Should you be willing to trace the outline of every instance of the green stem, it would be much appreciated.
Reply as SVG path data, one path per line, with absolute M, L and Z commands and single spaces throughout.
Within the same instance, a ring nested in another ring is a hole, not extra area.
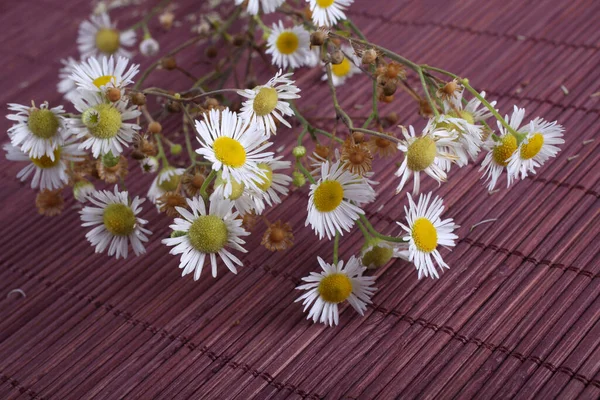
M 297 162 L 297 166 L 298 168 L 312 184 L 316 184 L 316 182 L 314 178 L 306 168 L 299 162 Z
M 131 26 L 128 30 L 134 30 L 141 26 L 145 26 L 151 18 L 164 9 L 171 1 L 172 0 L 163 0 L 149 12 L 145 15 L 143 19 Z
M 336 265 L 337 265 L 338 261 L 339 243 L 339 236 L 340 236 L 338 231 L 336 231 L 335 238 L 334 238 L 333 257 L 333 264 Z
M 162 142 L 162 138 L 160 134 L 155 134 L 155 138 L 157 143 L 158 151 L 158 158 L 162 161 L 163 165 L 163 168 L 168 167 L 169 163 L 164 150 Z
M 367 230 L 363 224 L 360 220 L 357 220 L 357 225 L 361 231 L 366 241 L 370 239 L 372 236 Z
M 371 224 L 364 214 L 360 214 L 360 218 L 363 222 L 369 231 L 372 235 L 378 238 L 389 242 L 398 243 L 403 243 L 405 242 L 402 238 L 389 236 L 384 235 L 375 230 L 375 229 Z
M 423 75 L 423 71 L 420 67 L 417 72 L 418 72 L 423 89 L 426 95 L 426 97 L 436 117 L 439 117 L 439 113 L 437 108 L 437 104 L 434 103 L 430 95 L 428 86 L 425 80 L 424 73 Z
M 188 119 L 191 126 L 194 127 L 194 122 L 186 107 L 183 107 L 185 116 L 183 123 L 183 129 L 185 140 L 186 146 L 192 167 L 196 165 L 196 153 L 192 146 L 191 139 L 189 133 L 189 129 L 185 119 L 186 118 Z
M 209 185 L 213 180 L 216 177 L 217 173 L 215 170 L 211 170 L 211 171 L 208 176 L 203 183 L 200 189 L 200 193 L 202 197 L 206 200 L 208 197 L 207 190 Z

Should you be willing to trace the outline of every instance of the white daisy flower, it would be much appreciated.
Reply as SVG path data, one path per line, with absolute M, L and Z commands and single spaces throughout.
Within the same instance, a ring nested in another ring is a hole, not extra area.
M 221 171 L 223 180 L 226 180 L 224 195 L 229 196 L 232 191 L 232 180 L 243 184 L 248 188 L 257 188 L 256 182 L 260 176 L 265 176 L 257 163 L 266 162 L 272 159 L 273 153 L 263 151 L 273 143 L 265 142 L 266 138 L 263 131 L 256 125 L 246 125 L 238 115 L 228 109 L 221 111 L 214 109 L 204 115 L 204 119 L 196 122 L 196 129 L 200 137 L 198 139 L 202 147 L 195 152 L 204 156 L 206 160 L 212 163 L 212 170 Z
M 245 185 L 230 179 L 231 188 L 231 192 L 227 197 L 225 194 L 225 189 L 228 182 L 223 179 L 219 172 L 214 184 L 214 190 L 210 197 L 210 201 L 217 201 L 228 200 L 232 202 L 234 208 L 238 211 L 241 216 L 253 212 L 259 216 L 264 210 L 265 206 L 264 202 L 259 194 L 246 189 Z
M 564 128 L 555 121 L 550 122 L 538 117 L 532 121 L 526 126 L 519 130 L 520 133 L 526 133 L 525 139 L 520 143 L 518 148 L 508 160 L 508 174 L 524 179 L 530 173 L 535 175 L 535 168 L 539 167 L 545 163 L 550 157 L 555 157 L 560 150 L 557 145 L 564 143 L 564 139 L 562 139 Z
M 31 157 L 18 148 L 10 144 L 5 144 L 3 149 L 7 152 L 6 157 L 8 160 L 20 162 L 25 161 L 30 163 L 17 174 L 17 178 L 25 182 L 33 172 L 31 188 L 43 190 L 53 190 L 62 188 L 68 183 L 69 179 L 67 172 L 68 162 L 73 161 L 81 161 L 85 153 L 79 149 L 79 145 L 71 139 L 66 141 L 64 145 L 58 147 L 54 152 L 52 158 L 45 155 L 38 157 Z
M 154 179 L 147 194 L 148 199 L 153 203 L 156 204 L 158 198 L 168 192 L 172 192 L 176 190 L 185 171 L 186 170 L 182 168 L 164 167 Z
M 72 102 L 74 98 L 78 97 L 77 87 L 74 82 L 71 78 L 71 76 L 79 62 L 71 57 L 67 59 L 62 59 L 61 62 L 63 65 L 59 71 L 59 77 L 60 81 L 57 85 L 58 92 L 62 94 L 64 99 Z
M 340 64 L 331 64 L 332 76 L 332 82 L 335 87 L 339 86 L 345 83 L 346 79 L 351 77 L 355 74 L 360 72 L 359 64 L 360 66 L 360 61 L 351 46 L 346 45 L 342 45 L 341 49 L 345 56 L 343 60 Z M 327 81 L 328 77 L 326 72 L 321 80 Z
M 308 67 L 315 67 L 321 63 L 321 48 L 318 46 L 313 46 L 315 47 L 311 47 L 306 56 L 303 64 Z
M 368 240 L 365 243 L 361 250 L 361 263 L 369 269 L 372 269 L 381 267 L 388 263 L 393 258 L 400 258 L 407 261 L 409 260 L 408 243 L 395 243 L 372 237 Z
M 444 115 L 437 119 L 436 123 L 437 127 L 449 131 L 455 131 L 457 134 L 457 140 L 461 146 L 452 147 L 448 149 L 450 153 L 455 155 L 459 158 L 455 161 L 460 168 L 467 165 L 470 159 L 475 161 L 483 144 L 483 128 L 481 123 L 493 115 L 488 108 L 482 105 L 480 100 L 473 98 L 464 107 L 462 101 L 462 91 L 444 102 Z M 485 92 L 481 92 L 480 95 L 485 98 Z M 495 107 L 496 102 L 492 101 L 490 104 Z
M 62 146 L 72 133 L 68 124 L 64 117 L 65 113 L 62 106 L 50 108 L 46 101 L 38 107 L 33 106 L 28 106 L 12 103 L 8 104 L 9 110 L 16 113 L 7 115 L 7 119 L 14 121 L 13 126 L 8 129 L 8 134 L 11 140 L 11 144 L 21 150 L 32 158 L 49 157 L 51 161 L 54 161 L 54 154 L 55 150 Z
M 183 218 L 175 218 L 174 223 L 170 227 L 174 232 L 174 236 L 161 241 L 168 246 L 174 246 L 169 253 L 174 255 L 182 254 L 179 266 L 183 270 L 182 277 L 194 271 L 194 280 L 199 280 L 206 258 L 210 258 L 213 278 L 217 276 L 217 256 L 219 256 L 231 272 L 238 273 L 235 264 L 243 266 L 242 262 L 235 256 L 229 252 L 228 248 L 246 253 L 246 249 L 240 246 L 246 243 L 241 237 L 249 235 L 242 227 L 242 221 L 238 216 L 238 212 L 233 212 L 231 202 L 227 200 L 221 200 L 211 201 L 207 214 L 203 198 L 197 197 L 193 199 L 186 199 L 191 212 L 181 207 L 175 207 Z
M 444 209 L 442 199 L 436 196 L 430 205 L 431 192 L 424 196 L 420 194 L 418 204 L 413 201 L 412 197 L 408 193 L 409 209 L 405 208 L 407 225 L 397 222 L 408 234 L 403 239 L 409 243 L 408 259 L 415 264 L 418 272 L 418 279 L 424 277 L 439 278 L 438 273 L 434 264 L 434 259 L 440 269 L 449 267 L 443 260 L 438 250 L 438 246 L 453 247 L 458 236 L 452 232 L 460 226 L 454 224 L 453 219 L 441 220 L 440 216 Z
M 122 89 L 133 83 L 133 78 L 139 71 L 139 65 L 133 64 L 127 68 L 129 62 L 129 58 L 121 57 L 116 58 L 103 56 L 99 59 L 92 57 L 74 67 L 74 71 L 71 77 L 78 88 L 85 90 L 96 92 L 101 91 L 106 87 Z
M 252 15 L 257 15 L 259 12 L 259 5 L 262 10 L 263 14 L 268 14 L 274 12 L 277 8 L 283 4 L 285 0 L 249 0 L 247 6 L 247 12 Z M 246 0 L 235 0 L 235 5 L 240 5 Z
M 310 224 L 321 240 L 325 235 L 330 239 L 338 232 L 342 235 L 344 230 L 349 232 L 360 215 L 364 213 L 360 206 L 365 203 L 372 202 L 375 198 L 375 192 L 365 179 L 341 168 L 339 160 L 333 164 L 327 162 L 321 163 L 321 176 L 317 183 L 311 185 L 308 206 L 308 213 L 305 226 Z
M 95 192 L 86 199 L 95 206 L 86 206 L 80 212 L 84 227 L 93 226 L 95 227 L 86 234 L 86 238 L 95 248 L 95 253 L 103 253 L 108 247 L 108 255 L 111 256 L 127 258 L 128 252 L 128 243 L 130 243 L 136 256 L 145 253 L 144 242 L 148 242 L 148 235 L 152 232 L 142 227 L 148 222 L 136 216 L 142 211 L 141 205 L 145 200 L 136 196 L 130 203 L 127 191 L 119 192 L 116 184 L 113 192 L 104 190 Z
M 345 20 L 346 16 L 344 12 L 355 0 L 306 0 L 309 4 L 310 9 L 312 13 L 312 19 L 314 24 L 318 26 L 333 26 L 340 20 Z
M 338 304 L 346 301 L 362 316 L 367 308 L 367 304 L 371 304 L 371 298 L 377 289 L 373 285 L 375 281 L 375 277 L 362 276 L 366 269 L 356 257 L 352 256 L 344 267 L 344 261 L 340 261 L 335 265 L 327 264 L 321 257 L 317 258 L 322 269 L 320 273 L 311 272 L 310 276 L 302 278 L 305 283 L 295 289 L 307 291 L 296 300 L 296 302 L 302 301 L 304 306 L 304 313 L 310 308 L 307 319 L 312 319 L 314 323 L 318 321 L 330 326 L 339 324 L 339 311 Z
M 82 113 L 81 118 L 71 119 L 72 125 L 77 132 L 77 137 L 85 140 L 79 145 L 83 149 L 92 149 L 92 153 L 95 158 L 110 152 L 116 157 L 123 151 L 123 146 L 127 147 L 140 127 L 134 123 L 127 123 L 126 120 L 134 120 L 142 113 L 134 106 L 128 107 L 127 102 L 123 99 L 114 103 L 107 103 L 99 93 L 81 91 L 79 97 L 75 99 L 74 105 L 77 110 Z
M 135 31 L 131 30 L 125 32 L 121 32 L 116 29 L 116 24 L 112 23 L 108 14 L 103 13 L 99 15 L 91 15 L 89 20 L 84 21 L 80 24 L 77 42 L 82 61 L 90 57 L 97 57 L 101 55 L 112 56 L 110 55 L 121 56 L 128 58 L 132 58 L 132 53 L 124 48 L 135 45 L 136 36 Z
M 518 149 L 517 139 L 498 121 L 497 123 L 499 131 L 497 142 L 491 134 L 484 144 L 484 148 L 488 151 L 484 160 L 481 165 L 480 171 L 484 171 L 481 178 L 489 182 L 487 187 L 490 192 L 494 189 L 499 178 L 508 165 L 510 158 Z M 525 110 L 515 106 L 511 116 L 506 115 L 505 119 L 514 130 L 518 130 L 524 117 Z M 519 177 L 511 173 L 507 173 L 507 189 L 511 185 L 514 179 Z
M 409 130 L 403 127 L 402 128 L 405 140 L 397 144 L 398 149 L 404 153 L 405 157 L 400 167 L 394 175 L 402 177 L 400 182 L 396 190 L 397 194 L 401 192 L 409 178 L 414 175 L 413 182 L 413 194 L 418 194 L 420 190 L 420 173 L 424 172 L 438 182 L 444 182 L 447 176 L 445 170 L 449 161 L 455 161 L 457 158 L 444 150 L 458 145 L 454 136 L 449 136 L 449 133 L 444 131 L 435 131 L 431 132 L 427 129 L 424 131 L 422 136 L 416 137 L 413 126 L 409 126 Z
M 300 89 L 296 87 L 293 80 L 289 79 L 293 73 L 282 74 L 281 70 L 264 85 L 251 89 L 246 89 L 238 92 L 239 95 L 248 98 L 242 105 L 240 116 L 248 124 L 257 124 L 264 129 L 267 135 L 276 133 L 276 127 L 274 117 L 286 126 L 291 128 L 290 124 L 284 120 L 283 116 L 288 116 L 295 115 L 289 104 L 288 100 L 299 98 Z
M 310 49 L 310 35 L 300 24 L 291 28 L 285 28 L 281 19 L 277 24 L 273 24 L 271 32 L 267 41 L 267 47 L 266 54 L 272 54 L 273 64 L 283 69 L 291 68 L 295 69 L 304 65 L 309 55 Z

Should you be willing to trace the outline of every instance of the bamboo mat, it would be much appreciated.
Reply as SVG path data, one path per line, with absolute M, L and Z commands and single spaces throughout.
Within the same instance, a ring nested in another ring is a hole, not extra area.
M 458 247 L 443 256 L 451 267 L 439 280 L 417 280 L 416 270 L 400 260 L 376 271 L 378 291 L 364 318 L 344 307 L 338 328 L 329 328 L 306 321 L 294 289 L 300 278 L 317 269 L 316 256 L 331 257 L 332 243 L 320 242 L 303 225 L 307 198 L 307 188 L 291 192 L 283 205 L 268 212 L 269 220 L 289 220 L 299 241 L 287 252 L 274 254 L 259 246 L 264 226 L 248 239 L 248 252 L 237 276 L 221 269 L 216 280 L 204 274 L 199 281 L 180 277 L 177 260 L 159 240 L 167 235 L 167 220 L 146 204 L 144 215 L 154 233 L 146 256 L 118 262 L 94 253 L 84 237 L 74 200 L 69 199 L 60 218 L 38 217 L 34 206 L 35 193 L 14 178 L 21 166 L 0 159 L 2 240 L 0 256 L 0 399 L 208 398 L 212 399 L 357 398 L 598 398 L 600 394 L 600 200 L 599 97 L 590 96 L 600 90 L 600 2 L 593 0 L 501 1 L 357 0 L 349 14 L 369 38 L 418 62 L 438 66 L 470 78 L 472 85 L 489 93 L 503 113 L 510 112 L 514 103 L 526 108 L 528 120 L 538 116 L 558 121 L 567 128 L 563 150 L 534 176 L 489 196 L 474 166 L 452 171 L 449 182 L 438 189 L 429 179 L 423 187 L 444 197 L 448 216 L 460 224 Z M 33 0 L 0 3 L 2 71 L 0 103 L 50 100 L 52 105 L 61 99 L 55 92 L 59 58 L 74 54 L 77 25 L 89 11 L 88 1 Z M 378 167 L 378 199 L 368 210 L 380 232 L 399 234 L 395 221 L 403 217 L 404 197 L 392 195 L 397 184 L 393 162 Z M 299 74 L 303 97 L 299 107 L 318 124 L 331 126 L 334 114 L 318 71 Z M 343 106 L 356 115 L 368 108 L 370 86 L 366 77 L 357 77 L 339 91 Z M 398 112 L 403 124 L 425 125 L 407 96 L 401 96 L 385 110 Z M 206 66 L 201 47 L 183 53 L 178 60 L 198 75 Z M 181 90 L 187 85 L 186 76 L 159 71 L 150 82 Z M 190 34 L 187 26 L 158 36 L 165 51 Z M 143 195 L 150 182 L 131 164 L 128 188 Z M 344 259 L 359 250 L 361 234 L 344 235 L 340 251 Z M 281 131 L 275 141 L 288 154 L 294 144 L 293 131 Z M 199 2 L 179 0 L 178 17 L 197 10 Z M 26 298 L 5 295 L 17 287 L 26 293 Z M 0 121 L 2 132 L 9 127 L 8 120 Z M 488 218 L 496 221 L 470 228 Z

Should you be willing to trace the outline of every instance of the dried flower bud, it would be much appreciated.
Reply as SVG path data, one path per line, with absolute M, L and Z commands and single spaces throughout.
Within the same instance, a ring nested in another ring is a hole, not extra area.
M 61 190 L 49 191 L 51 190 L 41 190 L 36 197 L 35 201 L 38 211 L 41 215 L 48 216 L 53 216 L 57 215 L 61 213 L 64 207 L 64 201 Z
M 371 64 L 375 62 L 377 58 L 377 52 L 373 49 L 367 49 L 363 54 L 362 59 L 362 63 L 365 64 Z
M 152 134 L 158 134 L 162 132 L 162 126 L 159 122 L 155 121 L 152 121 L 148 126 L 148 131 Z
M 174 20 L 174 15 L 171 11 L 166 11 L 159 16 L 159 21 L 162 27 L 166 30 L 170 30 L 173 24 Z
M 340 64 L 342 63 L 345 57 L 343 53 L 340 49 L 337 49 L 330 54 L 330 59 L 331 63 L 335 65 Z
M 204 104 L 205 108 L 214 108 L 219 106 L 220 104 L 218 100 L 214 98 L 210 97 L 209 97 L 205 100 Z
M 321 46 L 325 43 L 326 36 L 325 32 L 321 31 L 322 30 L 318 30 L 316 31 L 311 33 L 310 38 L 310 42 L 311 46 Z
M 212 59 L 218 56 L 218 50 L 216 46 L 210 46 L 206 48 L 205 53 L 206 57 Z
M 391 79 L 399 77 L 397 76 L 399 75 L 403 75 L 404 73 L 403 66 L 396 62 L 391 62 L 387 67 L 386 76 Z
M 177 68 L 177 64 L 176 60 L 173 56 L 169 56 L 162 59 L 161 60 L 161 65 L 163 69 L 168 70 L 173 70 Z
M 293 148 L 292 153 L 295 156 L 293 157 L 299 158 L 304 157 L 306 154 L 306 148 L 303 146 L 297 146 Z
M 176 101 L 169 100 L 165 105 L 165 108 L 168 112 L 173 113 L 178 113 L 182 111 L 182 107 L 180 103 Z
M 362 132 L 353 132 L 352 135 L 354 142 L 358 144 L 364 142 L 365 138 L 365 134 Z
M 246 41 L 246 39 L 244 35 L 240 34 L 233 36 L 232 44 L 237 47 L 243 46 Z
M 136 149 L 134 149 L 131 153 L 131 158 L 135 159 L 136 160 L 142 160 L 146 157 L 145 154 L 140 151 Z
M 391 96 L 396 92 L 397 88 L 397 87 L 396 83 L 392 81 L 388 81 L 383 88 L 383 92 L 385 96 Z
M 384 118 L 387 123 L 391 126 L 391 125 L 395 125 L 398 123 L 399 119 L 399 117 L 397 113 L 395 112 L 389 112 L 391 113 L 387 114 Z
M 116 88 L 112 87 L 114 88 L 109 88 L 106 92 L 106 96 L 109 101 L 115 103 L 113 102 L 117 102 L 121 97 L 121 91 L 117 88 Z
M 381 86 L 385 86 L 388 81 L 388 78 L 384 75 L 378 75 L 376 79 L 378 85 Z
M 135 92 L 130 95 L 131 101 L 134 105 L 138 106 L 142 106 L 146 104 L 146 98 L 144 94 L 140 92 Z

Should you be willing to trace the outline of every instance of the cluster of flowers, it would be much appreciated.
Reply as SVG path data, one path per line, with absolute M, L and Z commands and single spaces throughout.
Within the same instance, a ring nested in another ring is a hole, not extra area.
M 31 177 L 31 188 L 41 190 L 37 201 L 52 215 L 63 205 L 52 203 L 55 193 L 70 184 L 75 198 L 85 204 L 80 212 L 83 226 L 93 228 L 85 235 L 96 251 L 120 258 L 128 255 L 129 244 L 137 256 L 143 253 L 151 232 L 144 227 L 148 222 L 139 216 L 144 199 L 131 197 L 123 187 L 127 168 L 126 147 L 132 146 L 144 172 L 157 173 L 146 195 L 159 209 L 174 217 L 171 236 L 161 241 L 180 257 L 179 269 L 199 280 L 205 263 L 210 263 L 213 278 L 217 276 L 219 258 L 233 274 L 244 263 L 233 253 L 246 253 L 244 237 L 251 235 L 244 219 L 261 214 L 288 194 L 290 182 L 299 187 L 310 179 L 306 223 L 322 239 L 334 240 L 336 251 L 339 238 L 358 226 L 366 239 L 360 255 L 337 261 L 337 252 L 331 265 L 318 256 L 322 271 L 304 278 L 299 290 L 305 291 L 297 300 L 302 301 L 310 319 L 334 326 L 339 322 L 339 304 L 346 301 L 362 316 L 374 293 L 374 278 L 364 275 L 368 268 L 381 267 L 396 257 L 413 263 L 420 277 L 439 278 L 439 271 L 449 267 L 438 250 L 455 246 L 457 226 L 452 219 L 442 219 L 443 199 L 420 193 L 421 172 L 442 184 L 453 166 L 464 167 L 487 152 L 480 168 L 491 192 L 505 171 L 508 185 L 531 174 L 559 151 L 563 127 L 538 118 L 523 126 L 524 110 L 515 107 L 512 115 L 502 119 L 483 93 L 474 92 L 470 102 L 463 98 L 466 82 L 456 79 L 440 87 L 436 96 L 441 106 L 418 135 L 413 127 L 401 127 L 403 139 L 396 138 L 392 132 L 378 132 L 367 141 L 363 132 L 353 132 L 335 152 L 320 144 L 306 162 L 307 150 L 299 144 L 292 152 L 297 166 L 291 177 L 285 173 L 293 164 L 268 150 L 280 124 L 292 128 L 286 118 L 296 115 L 291 102 L 301 96 L 291 73 L 278 73 L 263 85 L 236 91 L 244 100 L 238 113 L 217 103 L 197 114 L 194 127 L 198 146 L 192 149 L 192 167 L 185 169 L 170 166 L 161 147 L 158 154 L 152 137 L 140 133 L 140 114 L 148 119 L 148 133 L 161 134 L 161 125 L 154 121 L 131 87 L 140 67 L 128 61 L 132 54 L 124 48 L 135 44 L 134 32 L 119 32 L 105 13 L 81 24 L 78 42 L 82 61 L 65 61 L 58 89 L 79 113 L 67 114 L 62 107 L 10 104 L 8 118 L 15 122 L 8 132 L 10 143 L 4 146 L 9 160 L 28 163 L 16 176 L 24 181 Z M 399 177 L 396 193 L 401 193 L 412 177 L 413 185 L 398 236 L 383 236 L 374 229 L 365 216 L 365 207 L 376 200 L 372 168 L 373 156 L 390 157 L 400 152 L 404 156 L 395 176 Z M 267 53 L 273 56 L 273 64 L 283 69 L 317 65 L 321 50 L 303 25 L 286 29 L 281 21 L 268 30 Z M 352 46 L 339 46 L 337 59 L 331 55 L 327 65 L 331 74 L 324 77 L 335 87 L 360 70 L 360 62 L 377 71 L 379 54 L 363 49 L 362 61 Z M 343 11 L 353 0 L 309 0 L 315 26 L 331 26 L 346 18 Z M 284 250 L 294 242 L 290 226 L 279 221 L 269 227 L 262 241 L 271 250 Z M 284 0 L 250 0 L 246 8 L 250 14 L 274 12 Z M 103 181 L 115 185 L 113 190 L 98 190 L 86 177 L 92 169 Z M 210 172 L 206 175 L 196 169 L 195 156 L 199 155 Z M 391 63 L 384 72 L 392 70 L 391 79 L 400 79 L 403 73 Z M 486 120 L 493 116 L 497 119 L 498 133 L 492 131 Z M 146 38 L 141 52 L 150 53 L 149 47 L 159 48 Z

